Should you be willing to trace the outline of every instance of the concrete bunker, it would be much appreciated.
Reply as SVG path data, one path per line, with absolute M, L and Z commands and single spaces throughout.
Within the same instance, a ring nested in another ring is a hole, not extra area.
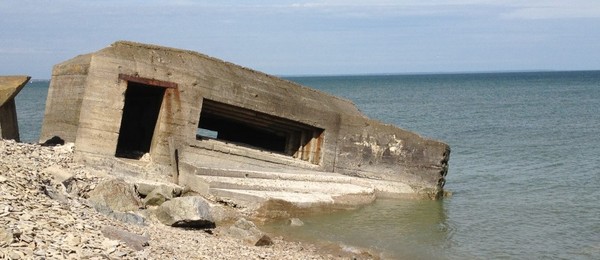
M 282 154 L 316 164 L 320 163 L 321 146 L 324 130 L 316 127 L 287 119 L 207 99 L 203 99 L 202 107 L 199 121 L 197 139 L 212 138 L 219 141 L 230 142 L 257 149 Z
M 360 197 L 371 198 L 373 189 L 383 193 L 441 194 L 447 172 L 450 149 L 447 144 L 422 137 L 414 133 L 367 118 L 352 102 L 282 79 L 191 51 L 133 42 L 119 41 L 99 51 L 79 56 L 54 66 L 40 138 L 42 142 L 54 136 L 75 144 L 75 160 L 96 167 L 118 168 L 127 163 L 152 165 L 140 168 L 147 174 L 148 169 L 155 169 L 156 178 L 173 181 L 181 185 L 191 185 L 197 176 L 207 183 L 212 194 L 233 194 L 235 189 L 248 188 L 244 196 L 257 196 L 257 192 L 264 191 L 272 198 L 281 192 L 300 191 L 302 199 L 312 197 L 327 202 L 342 198 L 352 190 Z M 314 182 L 325 182 L 320 192 L 314 191 Z M 231 184 L 227 178 L 245 178 Z M 366 189 L 353 187 L 350 183 L 358 183 Z M 139 160 L 146 153 L 149 160 Z
M 15 98 L 24 86 L 29 82 L 30 78 L 29 76 L 0 76 L 0 139 L 12 139 L 16 141 L 20 141 Z

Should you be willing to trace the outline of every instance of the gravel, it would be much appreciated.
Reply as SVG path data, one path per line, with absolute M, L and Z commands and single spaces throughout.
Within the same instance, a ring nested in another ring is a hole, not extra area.
M 150 220 L 144 225 L 127 224 L 97 212 L 84 196 L 106 177 L 98 174 L 93 170 L 73 162 L 73 146 L 68 144 L 62 146 L 48 147 L 5 140 L 0 140 L 0 259 L 329 259 L 352 258 L 351 256 L 324 251 L 312 244 L 288 241 L 281 237 L 273 238 L 274 245 L 260 247 L 246 245 L 238 240 L 222 235 L 223 226 L 208 231 L 177 228 L 166 226 Z M 116 234 L 129 239 L 114 240 Z M 68 172 L 71 176 L 64 176 L 64 172 Z

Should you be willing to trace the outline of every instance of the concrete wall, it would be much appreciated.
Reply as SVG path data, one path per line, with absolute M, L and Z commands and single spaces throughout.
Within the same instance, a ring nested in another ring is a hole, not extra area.
M 0 139 L 10 139 L 14 140 L 19 141 L 20 137 L 19 136 L 18 123 L 17 118 L 16 107 L 14 99 L 9 99 L 11 100 L 6 101 L 4 105 L 0 105 Z
M 362 117 L 344 116 L 341 121 L 341 131 L 339 137 L 335 171 L 340 173 L 362 177 L 390 180 L 401 181 L 416 188 L 421 187 L 439 188 L 443 187 L 448 169 L 448 164 L 450 149 L 447 144 L 437 141 L 424 138 L 414 133 L 399 128 Z
M 91 55 L 83 55 L 54 66 L 48 94 L 47 98 L 44 118 L 40 135 L 40 142 L 44 142 L 56 135 L 67 142 L 75 142 L 76 135 L 79 123 L 79 117 L 81 105 L 84 94 L 85 86 Z

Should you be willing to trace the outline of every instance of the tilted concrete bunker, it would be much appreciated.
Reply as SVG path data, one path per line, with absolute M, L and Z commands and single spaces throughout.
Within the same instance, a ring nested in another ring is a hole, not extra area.
M 190 51 L 124 41 L 120 41 L 96 52 L 76 57 L 54 66 L 40 141 L 58 136 L 68 142 L 75 142 L 76 160 L 92 165 L 107 166 L 113 160 L 134 161 L 150 159 L 153 163 L 176 169 L 165 173 L 164 179 L 182 183 L 190 180 L 177 178 L 177 174 L 224 177 L 250 177 L 260 175 L 260 171 L 296 173 L 309 173 L 314 176 L 346 176 L 361 177 L 356 179 L 400 183 L 406 188 L 396 190 L 391 186 L 378 190 L 384 193 L 413 193 L 440 194 L 448 168 L 449 146 L 441 142 L 427 139 L 408 131 L 367 118 L 351 102 L 285 80 Z M 224 182 L 208 180 L 211 190 Z
M 17 95 L 30 79 L 30 76 L 0 76 L 0 139 L 12 139 L 16 141 L 20 141 L 18 124 L 15 99 Z

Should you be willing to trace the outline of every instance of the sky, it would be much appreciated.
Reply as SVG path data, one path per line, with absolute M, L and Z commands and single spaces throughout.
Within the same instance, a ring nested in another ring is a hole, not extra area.
M 249 1 L 234 0 L 212 1 L 175 0 L 167 1 L 145 0 L 0 0 L 0 75 L 25 74 L 37 79 L 49 79 L 53 65 L 82 54 L 93 52 L 108 46 L 118 40 L 127 40 L 192 50 L 270 74 L 282 76 L 305 75 L 384 74 L 552 70 L 600 70 L 600 0 L 408 0 L 404 1 L 380 0 L 359 1 L 351 0 L 274 1 L 269 0 Z

